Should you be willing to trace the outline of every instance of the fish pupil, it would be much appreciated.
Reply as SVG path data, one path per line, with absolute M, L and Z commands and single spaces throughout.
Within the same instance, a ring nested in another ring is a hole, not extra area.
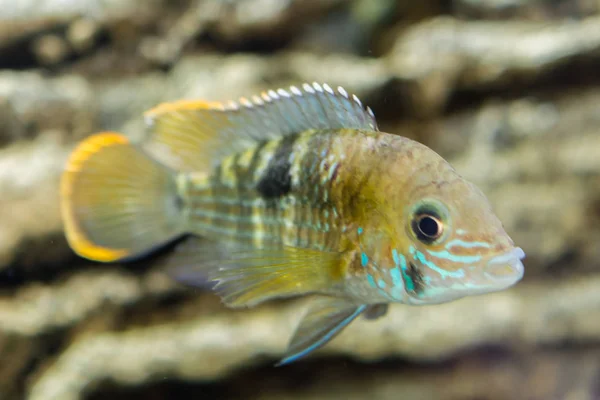
M 438 222 L 434 218 L 427 216 L 425 216 L 419 220 L 419 229 L 421 233 L 429 237 L 434 237 L 438 234 L 439 228 Z
M 434 241 L 439 238 L 442 234 L 443 230 L 443 225 L 441 221 L 435 216 L 428 214 L 419 214 L 413 222 L 413 230 L 418 239 L 426 243 L 430 243 Z

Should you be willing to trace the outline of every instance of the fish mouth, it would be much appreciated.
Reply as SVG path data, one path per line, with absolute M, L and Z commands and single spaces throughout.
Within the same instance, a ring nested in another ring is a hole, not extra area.
M 525 253 L 519 246 L 507 252 L 501 254 L 490 259 L 485 267 L 485 275 L 494 282 L 504 287 L 510 286 L 521 280 L 524 274 L 524 266 L 521 260 L 525 258 Z

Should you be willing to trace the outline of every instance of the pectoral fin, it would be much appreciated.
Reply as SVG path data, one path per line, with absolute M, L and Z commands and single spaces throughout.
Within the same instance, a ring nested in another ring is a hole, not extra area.
M 278 297 L 287 297 L 325 290 L 340 277 L 340 253 L 285 246 L 274 248 L 256 248 L 247 243 L 233 241 L 227 242 L 206 240 L 193 237 L 188 239 L 179 246 L 169 264 L 172 277 L 188 284 L 206 286 L 208 281 L 215 281 L 214 289 L 222 298 L 224 303 L 230 307 L 253 306 L 264 301 Z
M 287 350 L 285 357 L 277 364 L 279 366 L 293 362 L 305 356 L 311 352 L 321 347 L 330 341 L 358 316 L 367 309 L 367 305 L 358 305 L 345 299 L 332 297 L 324 297 L 315 300 L 308 312 L 304 317 L 296 330 Z

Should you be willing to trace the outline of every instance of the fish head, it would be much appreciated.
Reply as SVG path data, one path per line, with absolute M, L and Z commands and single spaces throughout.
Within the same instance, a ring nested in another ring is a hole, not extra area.
M 420 185 L 414 185 L 410 192 L 400 220 L 400 227 L 395 231 L 398 239 L 390 249 L 391 266 L 400 270 L 407 296 L 405 301 L 412 304 L 436 304 L 472 295 L 487 293 L 506 289 L 522 279 L 524 272 L 522 260 L 525 255 L 522 249 L 516 246 L 503 227 L 486 197 L 476 186 L 459 176 L 444 160 L 434 169 L 415 172 L 423 176 L 417 177 Z

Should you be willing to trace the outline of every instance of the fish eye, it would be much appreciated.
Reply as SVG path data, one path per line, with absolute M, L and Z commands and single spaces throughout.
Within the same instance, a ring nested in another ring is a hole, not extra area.
M 426 244 L 431 244 L 440 239 L 443 235 L 445 227 L 443 220 L 443 214 L 446 214 L 435 204 L 428 202 L 426 203 L 422 203 L 414 212 L 411 221 L 411 230 L 415 237 L 420 241 Z

